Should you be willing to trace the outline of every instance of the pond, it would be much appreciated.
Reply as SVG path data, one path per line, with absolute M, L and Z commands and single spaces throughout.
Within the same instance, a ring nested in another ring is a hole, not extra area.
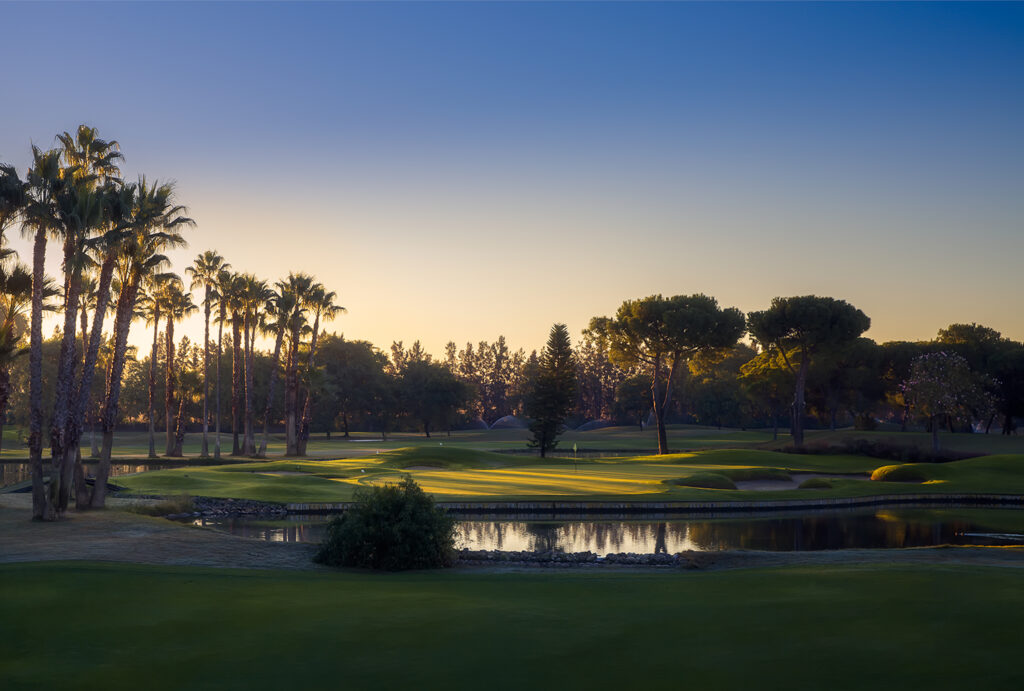
M 503 520 L 462 520 L 457 523 L 457 547 L 477 550 L 591 552 L 601 555 L 623 552 L 670 554 L 686 550 L 709 551 L 736 549 L 783 551 L 921 547 L 946 544 L 959 545 L 1024 545 L 1024 509 L 943 508 L 939 509 L 875 508 L 871 509 L 721 518 L 698 517 L 678 520 L 580 520 L 555 522 Z M 330 517 L 305 515 L 279 521 L 197 518 L 194 524 L 264 541 L 320 542 Z
M 0 488 L 21 483 L 31 479 L 31 465 L 27 463 L 0 463 Z M 173 465 L 159 464 L 137 464 L 111 463 L 111 477 L 148 471 L 177 467 Z M 97 461 L 86 461 L 86 470 L 89 475 L 94 475 Z M 49 459 L 44 459 L 44 473 L 48 472 L 50 464 Z

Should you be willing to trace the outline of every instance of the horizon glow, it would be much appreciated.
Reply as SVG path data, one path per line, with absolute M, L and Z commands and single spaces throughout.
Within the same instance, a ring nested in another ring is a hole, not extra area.
M 292 270 L 313 273 L 349 311 L 326 328 L 388 349 L 391 341 L 420 342 L 437 357 L 450 339 L 460 346 L 505 335 L 511 348 L 540 348 L 553 322 L 566 322 L 575 341 L 592 316 L 613 314 L 624 299 L 701 292 L 746 312 L 767 307 L 772 297 L 815 293 L 846 299 L 871 317 L 874 340 L 928 340 L 949 323 L 977 322 L 1024 341 L 1024 316 L 1012 307 L 1024 245 L 1024 4 L 639 4 L 628 3 L 344 4 L 26 4 L 0 3 L 6 59 L 18 68 L 0 74 L 4 106 L 0 159 L 25 171 L 31 142 L 47 148 L 57 133 L 87 122 L 123 145 L 125 178 L 173 179 L 198 228 L 189 232 L 190 249 L 172 254 L 179 274 L 202 250 L 215 249 L 237 269 L 276 281 Z M 94 59 L 103 78 L 79 65 L 69 73 L 64 51 L 36 51 L 43 30 L 55 46 L 74 46 L 83 36 L 116 35 L 111 54 Z M 194 316 L 176 330 L 201 344 L 202 316 Z M 130 342 L 148 353 L 146 329 L 135 326 Z M 14 233 L 10 242 L 27 262 L 31 247 Z M 56 276 L 60 264 L 52 247 L 48 271 Z

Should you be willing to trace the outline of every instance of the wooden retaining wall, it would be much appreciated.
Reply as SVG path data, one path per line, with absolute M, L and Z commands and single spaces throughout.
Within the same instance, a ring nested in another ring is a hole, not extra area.
M 959 504 L 1000 505 L 1016 508 L 1024 508 L 1024 496 L 999 494 L 898 494 L 880 496 L 759 501 L 669 502 L 573 502 L 569 501 L 505 502 L 438 502 L 437 506 L 457 514 L 492 514 L 496 515 L 539 514 L 602 515 L 607 514 L 669 514 L 758 512 L 809 509 L 828 509 L 900 504 Z M 285 507 L 290 514 L 321 514 L 344 513 L 353 503 L 289 503 Z

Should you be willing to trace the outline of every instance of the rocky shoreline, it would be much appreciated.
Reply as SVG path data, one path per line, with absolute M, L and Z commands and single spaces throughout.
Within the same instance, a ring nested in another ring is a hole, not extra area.
M 243 517 L 273 519 L 282 519 L 288 514 L 287 509 L 282 505 L 250 500 L 203 497 L 192 497 L 193 511 L 165 515 L 164 518 L 175 520 L 184 519 L 192 517 L 207 517 L 222 518 Z
M 673 554 L 661 553 L 613 553 L 601 556 L 591 552 L 567 553 L 552 551 L 531 552 L 527 551 L 473 550 L 464 549 L 456 552 L 457 564 L 466 566 L 481 565 L 561 566 L 567 567 L 612 565 L 696 568 L 704 568 L 710 560 L 706 553 L 696 552 L 682 552 Z

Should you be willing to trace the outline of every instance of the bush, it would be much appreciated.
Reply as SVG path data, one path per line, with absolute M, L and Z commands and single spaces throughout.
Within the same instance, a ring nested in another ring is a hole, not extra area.
M 333 566 L 348 566 L 392 571 L 450 566 L 454 560 L 455 523 L 445 511 L 436 507 L 433 500 L 407 475 L 401 483 L 359 489 L 356 493 L 354 506 L 329 524 L 325 538 L 314 558 L 316 562 Z
M 801 489 L 831 489 L 833 486 L 831 482 L 824 478 L 809 478 L 801 483 L 798 488 Z
M 665 481 L 673 485 L 698 488 L 725 489 L 735 490 L 737 488 L 732 480 L 724 475 L 715 473 L 702 472 L 681 478 L 676 478 Z
M 870 480 L 875 481 L 900 482 L 911 482 L 920 483 L 928 481 L 929 479 L 922 469 L 914 465 L 888 465 L 876 469 L 872 474 Z

